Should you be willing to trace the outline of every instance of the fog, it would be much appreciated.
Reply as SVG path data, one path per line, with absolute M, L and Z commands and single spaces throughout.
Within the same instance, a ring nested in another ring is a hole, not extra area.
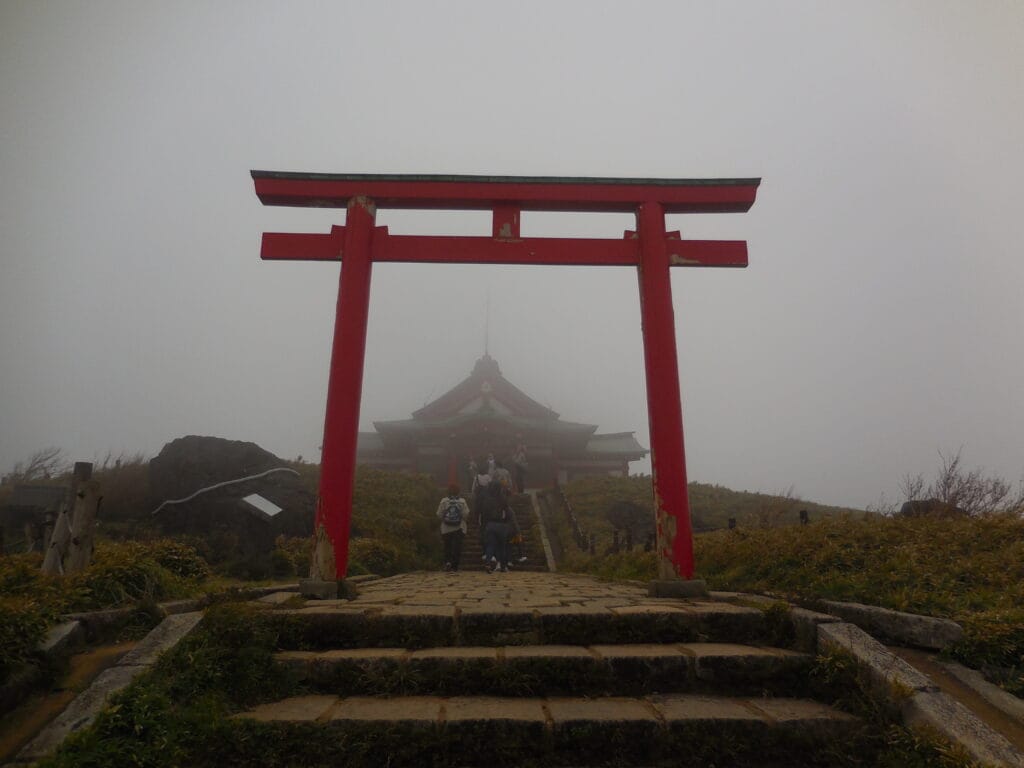
M 0 474 L 41 446 L 60 445 L 70 460 L 158 450 L 186 433 L 253 441 L 285 458 L 319 459 L 339 265 L 259 261 L 262 231 L 326 232 L 345 211 L 263 208 L 254 194 L 249 169 L 346 173 L 411 173 L 698 178 L 763 177 L 757 202 L 747 214 L 669 216 L 669 227 L 690 238 L 747 239 L 751 259 L 747 270 L 675 269 L 672 276 L 689 479 L 749 490 L 792 490 L 805 499 L 858 507 L 896 496 L 904 473 L 933 473 L 940 449 L 1015 482 L 1024 470 L 1024 267 L 1018 235 L 1024 162 L 1024 4 L 1012 2 L 704 3 L 286 3 L 0 2 Z M 508 379 L 566 419 L 600 425 L 600 431 L 632 431 L 649 446 L 636 274 L 632 269 L 381 264 L 374 266 L 361 422 L 403 418 L 465 377 L 483 351 L 489 302 L 488 348 Z M 619 236 L 635 222 L 625 215 L 523 213 L 523 235 Z M 394 233 L 489 234 L 489 214 L 381 211 L 377 219 Z

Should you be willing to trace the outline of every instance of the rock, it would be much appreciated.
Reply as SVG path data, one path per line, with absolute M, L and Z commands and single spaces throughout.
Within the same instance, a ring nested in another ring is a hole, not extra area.
M 819 601 L 819 605 L 826 611 L 858 626 L 875 636 L 917 647 L 934 650 L 942 650 L 956 644 L 963 638 L 963 630 L 959 624 L 950 620 L 896 611 L 879 607 L 860 604 L 829 601 Z
M 919 517 L 952 518 L 969 516 L 967 511 L 952 504 L 934 498 L 931 499 L 908 501 L 903 504 L 898 514 L 902 517 Z
M 210 490 L 185 503 L 163 506 L 156 516 L 162 529 L 169 534 L 199 536 L 207 540 L 217 557 L 249 557 L 270 552 L 277 535 L 311 536 L 315 501 L 314 494 L 305 487 L 301 478 L 290 472 L 276 472 L 263 477 Z M 200 436 L 188 436 L 169 442 L 149 464 L 150 482 L 154 510 L 165 501 L 185 499 L 201 489 L 287 466 L 282 459 L 252 443 Z M 281 512 L 269 519 L 241 502 L 242 497 L 256 493 L 282 508 Z

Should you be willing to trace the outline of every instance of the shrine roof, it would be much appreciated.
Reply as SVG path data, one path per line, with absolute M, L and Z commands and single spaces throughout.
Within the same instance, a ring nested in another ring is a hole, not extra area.
M 506 379 L 501 373 L 497 361 L 486 354 L 477 360 L 470 375 L 447 392 L 413 413 L 413 420 L 419 421 L 444 419 L 458 415 L 479 415 L 489 410 L 503 416 L 549 421 L 558 421 L 559 414 L 535 401 Z
M 383 421 L 374 421 L 374 427 L 382 434 L 405 432 L 424 432 L 432 430 L 454 428 L 469 422 L 480 420 L 482 416 L 508 424 L 522 430 L 541 429 L 550 432 L 587 435 L 596 431 L 597 425 L 586 424 L 559 420 L 527 418 L 493 412 L 457 414 L 451 416 L 432 419 L 415 419 Z
M 649 451 L 640 445 L 632 432 L 622 432 L 596 435 L 592 436 L 587 445 L 587 451 L 600 454 L 625 454 L 646 455 Z

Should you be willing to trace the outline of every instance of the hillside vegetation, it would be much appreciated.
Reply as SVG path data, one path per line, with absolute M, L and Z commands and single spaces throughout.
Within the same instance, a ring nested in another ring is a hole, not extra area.
M 1019 695 L 1024 693 L 1024 520 L 1011 514 L 949 519 L 913 518 L 831 519 L 804 526 L 769 529 L 722 531 L 700 535 L 694 540 L 698 575 L 716 589 L 777 593 L 786 596 L 860 602 L 909 612 L 951 618 L 964 626 L 966 637 L 953 654 L 972 666 L 984 669 Z
M 697 483 L 689 483 L 688 490 L 694 527 L 698 530 L 706 529 L 727 528 L 730 518 L 735 518 L 740 527 L 778 525 L 798 522 L 799 510 L 807 510 L 811 520 L 856 512 L 854 510 L 802 501 L 790 492 L 778 495 L 731 490 L 722 486 Z M 564 486 L 563 490 L 585 530 L 607 543 L 611 538 L 613 526 L 608 516 L 614 504 L 625 501 L 644 509 L 646 521 L 653 521 L 653 500 L 652 477 L 646 474 L 626 477 L 591 476 L 579 478 Z
M 700 533 L 695 536 L 696 575 L 713 589 L 768 593 L 795 599 L 827 599 L 865 603 L 903 611 L 953 619 L 964 626 L 966 637 L 951 654 L 1018 694 L 1024 696 L 1024 518 L 1010 513 L 945 518 L 842 514 L 836 510 L 799 502 L 797 509 L 809 509 L 812 521 L 808 526 L 780 524 L 795 516 L 782 514 L 755 515 L 736 529 Z M 656 555 L 637 547 L 631 552 L 609 553 L 606 546 L 611 534 L 605 512 L 617 498 L 642 503 L 649 478 L 601 478 L 573 483 L 564 489 L 583 527 L 599 536 L 595 557 L 569 543 L 562 567 L 607 578 L 648 580 L 656 577 Z M 715 489 L 725 509 L 738 509 L 733 503 L 752 501 L 770 511 L 784 506 L 787 500 Z M 691 486 L 691 502 L 696 520 L 708 497 L 700 492 L 710 487 Z M 566 531 L 568 526 L 556 521 L 556 530 Z

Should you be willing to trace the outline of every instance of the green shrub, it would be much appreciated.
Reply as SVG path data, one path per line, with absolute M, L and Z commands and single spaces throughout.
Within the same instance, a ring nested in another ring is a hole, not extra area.
M 20 666 L 33 658 L 35 650 L 45 636 L 49 621 L 44 607 L 26 596 L 0 596 L 0 684 L 4 681 Z
M 76 601 L 78 611 L 114 607 L 145 600 L 157 601 L 184 595 L 187 591 L 183 581 L 159 564 L 150 550 L 143 544 L 136 542 L 126 542 L 118 544 L 98 547 L 93 562 L 87 570 L 68 578 L 68 582 L 81 587 L 81 598 Z
M 199 555 L 194 547 L 177 541 L 164 539 L 145 543 L 145 549 L 150 557 L 160 566 L 184 581 L 197 582 L 207 579 L 210 575 L 210 568 L 206 561 Z
M 290 552 L 282 548 L 278 547 L 273 550 L 271 554 L 271 569 L 272 575 L 276 578 L 281 578 L 289 576 L 294 576 L 296 573 L 296 567 L 295 562 Z
M 397 547 L 376 539 L 362 538 L 352 538 L 350 542 L 349 554 L 350 558 L 350 570 L 356 570 L 361 573 L 370 573 L 383 576 L 396 574 L 399 570 L 400 555 Z

